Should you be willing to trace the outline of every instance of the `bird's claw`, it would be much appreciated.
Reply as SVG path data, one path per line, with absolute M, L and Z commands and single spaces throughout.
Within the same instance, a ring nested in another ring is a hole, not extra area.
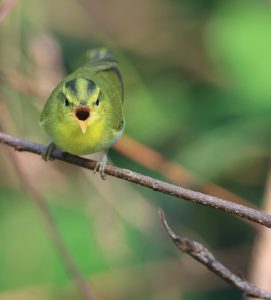
M 94 170 L 94 174 L 97 172 L 99 172 L 102 179 L 105 180 L 106 178 L 106 173 L 105 175 L 104 171 L 106 164 L 102 164 L 101 162 L 97 162 Z
M 41 155 L 42 159 L 46 161 L 50 160 L 54 160 L 55 159 L 51 156 L 53 151 L 54 151 L 55 148 L 56 150 L 56 146 L 55 144 L 51 142 L 52 143 L 49 143 L 44 151 Z
M 100 161 L 97 162 L 95 167 L 94 170 L 94 175 L 97 172 L 99 172 L 102 179 L 105 180 L 106 178 L 105 169 L 107 162 L 107 150 L 106 152 L 103 156 Z

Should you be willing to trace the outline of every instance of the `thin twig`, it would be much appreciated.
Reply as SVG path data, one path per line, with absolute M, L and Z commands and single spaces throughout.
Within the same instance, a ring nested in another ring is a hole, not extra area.
M 271 300 L 271 292 L 266 291 L 257 287 L 253 284 L 241 278 L 233 273 L 217 260 L 211 252 L 201 244 L 197 242 L 184 237 L 177 236 L 171 229 L 167 223 L 163 210 L 159 209 L 159 214 L 161 221 L 167 232 L 177 247 L 180 251 L 186 253 L 205 266 L 219 277 L 237 288 L 243 293 L 248 296 L 258 298 Z
M 104 171 L 105 175 L 109 175 L 141 185 L 156 191 L 189 201 L 219 209 L 229 213 L 265 226 L 271 228 L 271 216 L 261 211 L 212 196 L 187 189 L 152 178 L 126 169 L 122 169 L 111 165 L 107 165 Z M 45 151 L 47 146 L 31 142 L 14 137 L 0 131 L 0 142 L 1 142 L 14 148 L 18 151 L 24 151 L 42 155 Z M 56 159 L 91 170 L 95 169 L 97 161 L 87 159 L 69 154 L 58 149 L 55 149 L 52 154 L 52 158 Z
M 0 22 L 4 20 L 4 19 L 8 13 L 16 3 L 18 1 L 16 0 L 7 0 L 0 9 Z
M 47 205 L 38 189 L 33 185 L 30 178 L 26 174 L 20 164 L 15 155 L 9 151 L 10 156 L 19 177 L 23 185 L 31 197 L 35 205 L 40 213 L 42 217 L 49 236 L 51 239 L 67 271 L 73 279 L 82 295 L 83 299 L 88 300 L 98 300 L 91 288 L 89 284 L 83 277 L 66 247 L 52 215 L 49 206 Z

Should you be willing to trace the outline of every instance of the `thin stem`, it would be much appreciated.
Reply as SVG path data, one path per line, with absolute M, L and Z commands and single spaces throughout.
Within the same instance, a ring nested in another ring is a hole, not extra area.
M 215 258 L 213 254 L 206 248 L 201 244 L 197 242 L 184 237 L 180 237 L 174 233 L 167 223 L 164 212 L 160 208 L 159 214 L 161 221 L 167 233 L 180 251 L 186 253 L 205 266 L 212 272 L 225 281 L 237 288 L 246 295 L 252 297 L 271 300 L 271 292 L 266 291 L 257 287 L 253 284 L 241 278 L 233 273 Z

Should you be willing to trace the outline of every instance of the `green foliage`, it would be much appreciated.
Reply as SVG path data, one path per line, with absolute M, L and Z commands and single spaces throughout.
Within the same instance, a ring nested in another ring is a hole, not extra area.
M 221 69 L 235 88 L 240 97 L 244 97 L 243 104 L 246 100 L 246 107 L 248 106 L 252 109 L 259 109 L 262 111 L 271 110 L 270 100 L 271 92 L 271 58 L 270 60 L 271 44 L 270 38 L 271 30 L 271 10 L 268 3 L 253 1 L 231 1 L 221 7 L 216 11 L 208 32 L 208 47 L 210 54 L 214 58 Z

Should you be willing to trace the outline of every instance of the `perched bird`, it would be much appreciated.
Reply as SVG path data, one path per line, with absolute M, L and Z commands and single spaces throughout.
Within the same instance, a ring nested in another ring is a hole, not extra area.
M 41 116 L 40 123 L 47 133 L 52 142 L 48 146 L 46 151 L 42 157 L 46 160 L 49 158 L 54 148 L 58 147 L 65 151 L 75 155 L 85 155 L 101 151 L 106 151 L 96 168 L 104 178 L 104 169 L 107 159 L 107 151 L 121 136 L 124 130 L 123 105 L 123 82 L 115 60 L 111 59 L 111 54 L 106 48 L 100 48 L 87 51 L 87 58 L 85 64 L 64 78 L 53 91 L 44 106 Z

